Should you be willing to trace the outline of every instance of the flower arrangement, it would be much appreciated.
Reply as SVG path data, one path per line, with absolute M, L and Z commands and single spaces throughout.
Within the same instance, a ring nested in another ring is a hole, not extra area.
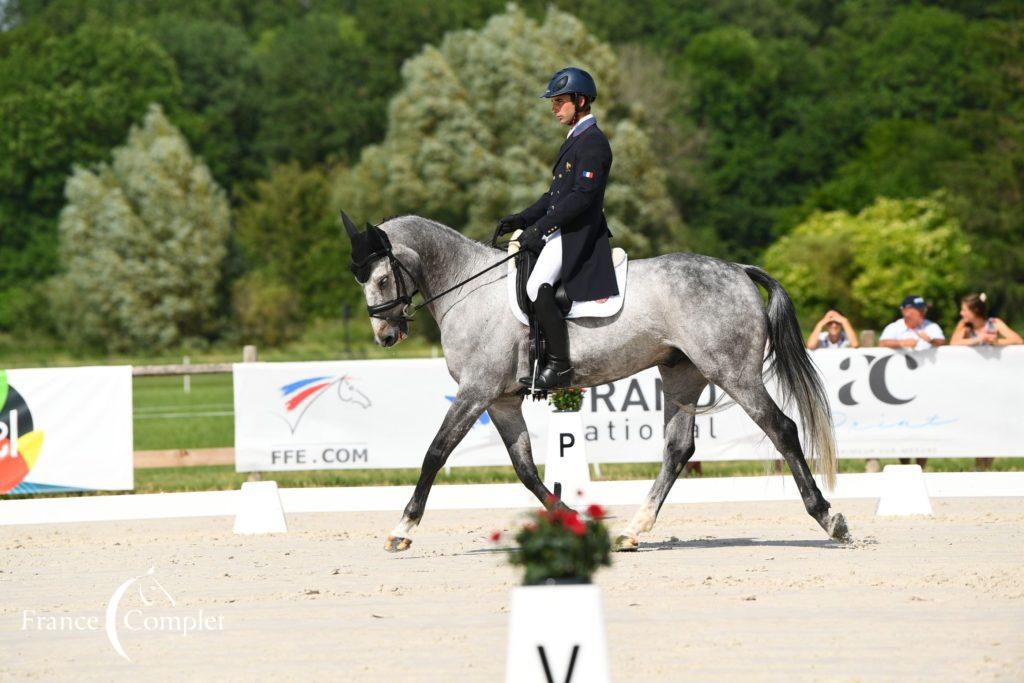
M 558 411 L 576 412 L 580 410 L 582 403 L 585 389 L 570 387 L 568 388 L 556 389 L 550 392 L 548 396 L 548 402 Z
M 519 529 L 514 538 L 519 547 L 509 550 L 509 560 L 512 565 L 525 567 L 524 585 L 534 585 L 564 581 L 589 583 L 593 574 L 599 567 L 611 565 L 611 543 L 608 531 L 603 522 L 605 512 L 600 505 L 591 505 L 586 509 L 587 520 L 582 519 L 579 514 L 559 504 L 555 497 L 549 501 L 550 508 L 530 513 L 528 521 Z M 499 542 L 501 535 L 497 531 L 492 536 L 492 541 Z

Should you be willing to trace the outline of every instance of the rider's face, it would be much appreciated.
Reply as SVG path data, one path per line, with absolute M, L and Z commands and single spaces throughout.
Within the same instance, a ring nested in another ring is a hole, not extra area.
M 571 125 L 576 112 L 573 105 L 572 98 L 568 95 L 558 95 L 550 99 L 552 113 L 562 125 Z

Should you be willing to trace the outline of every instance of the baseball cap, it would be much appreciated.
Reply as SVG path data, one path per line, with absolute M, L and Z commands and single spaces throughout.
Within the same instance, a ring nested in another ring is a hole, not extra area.
M 926 303 L 923 297 L 915 295 L 908 295 L 903 300 L 900 306 L 900 310 L 907 307 L 913 307 L 921 311 L 925 311 L 927 307 Z

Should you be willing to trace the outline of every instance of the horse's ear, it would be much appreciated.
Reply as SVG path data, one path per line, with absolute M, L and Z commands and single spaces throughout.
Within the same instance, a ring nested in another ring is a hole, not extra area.
M 359 231 L 351 220 L 343 210 L 340 213 L 344 227 L 349 238 L 351 239 L 358 235 Z

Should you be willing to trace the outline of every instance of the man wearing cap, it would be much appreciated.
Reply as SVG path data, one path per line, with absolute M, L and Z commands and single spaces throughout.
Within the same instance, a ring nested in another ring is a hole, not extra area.
M 603 212 L 603 198 L 612 161 L 611 147 L 590 109 L 597 95 L 596 85 L 590 74 L 580 68 L 570 67 L 555 73 L 542 97 L 550 100 L 552 113 L 561 124 L 570 127 L 567 137 L 560 149 L 553 168 L 550 189 L 535 203 L 521 212 L 500 219 L 500 235 L 525 228 L 519 239 L 520 246 L 539 254 L 527 284 L 527 292 L 534 305 L 534 311 L 547 340 L 548 361 L 535 380 L 538 389 L 552 389 L 571 385 L 572 370 L 569 354 L 567 327 L 554 297 L 554 285 L 562 279 L 568 297 L 573 301 L 590 301 L 618 294 L 609 238 L 610 234 Z M 527 386 L 533 383 L 532 376 L 519 379 Z
M 904 298 L 900 307 L 902 318 L 891 323 L 884 328 L 880 340 L 880 345 L 884 347 L 911 348 L 915 350 L 923 350 L 945 344 L 945 337 L 939 325 L 925 318 L 925 313 L 928 307 L 923 297 L 911 295 Z

